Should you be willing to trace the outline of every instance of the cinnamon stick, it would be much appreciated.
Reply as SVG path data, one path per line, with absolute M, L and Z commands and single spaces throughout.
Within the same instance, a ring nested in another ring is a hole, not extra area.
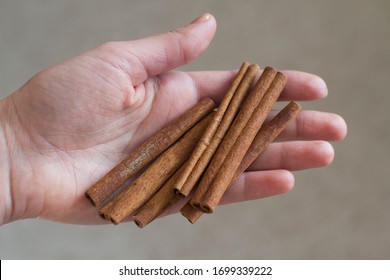
M 234 180 L 246 170 L 261 153 L 265 150 L 268 145 L 272 143 L 281 132 L 285 129 L 289 122 L 295 118 L 301 110 L 301 105 L 295 101 L 291 101 L 276 115 L 267 123 L 261 128 L 240 164 L 235 175 Z
M 222 197 L 222 196 L 232 180 L 237 169 L 240 163 L 244 157 L 266 117 L 269 113 L 280 94 L 288 79 L 282 73 L 278 72 L 274 80 L 261 101 L 253 113 L 242 132 L 225 158 L 225 159 L 208 190 L 203 197 L 198 207 L 195 205 L 198 209 L 207 213 L 212 213 Z
M 209 98 L 205 98 L 178 118 L 172 121 L 161 130 L 152 136 L 130 153 L 129 155 L 91 187 L 86 193 L 86 197 L 91 201 L 94 206 L 99 206 L 105 200 L 132 176 L 147 164 L 156 158 L 183 135 L 187 131 L 208 114 L 215 106 L 214 102 Z
M 180 139 L 153 162 L 151 166 L 144 172 L 131 184 L 121 193 L 103 207 L 99 212 L 99 213 L 103 218 L 111 220 L 114 224 L 118 224 L 126 217 L 131 214 L 149 199 L 165 182 L 184 162 L 188 157 L 200 138 L 204 130 L 207 126 L 212 116 L 212 113 L 192 128 Z
M 175 192 L 181 196 L 186 196 L 190 192 L 208 164 L 234 119 L 244 98 L 246 93 L 251 85 L 260 68 L 255 64 L 250 65 L 246 71 L 244 76 L 241 78 L 245 62 L 227 94 L 224 98 L 208 128 L 194 152 L 186 163 L 186 167 L 178 178 L 175 187 Z M 213 131 L 213 133 L 209 133 L 209 129 Z
M 202 166 L 202 170 L 199 172 L 192 172 L 191 177 L 189 177 L 194 180 L 186 182 L 184 189 L 188 192 L 186 193 L 182 190 L 181 193 L 187 194 L 191 191 L 192 188 L 203 172 L 205 170 L 202 178 L 191 201 L 194 206 L 199 207 L 200 202 L 213 180 L 228 153 L 236 140 L 244 128 L 249 119 L 273 81 L 277 72 L 273 67 L 266 67 L 257 82 L 255 86 L 251 91 L 248 96 L 234 121 L 220 144 L 216 146 L 216 151 L 207 167 L 208 162 Z M 185 188 L 190 184 L 189 188 Z M 197 178 L 192 178 L 198 175 Z
M 191 223 L 194 224 L 203 214 L 203 212 L 192 206 L 190 202 L 189 201 L 180 209 L 180 213 Z
M 236 171 L 234 176 L 232 180 L 232 183 L 252 164 L 255 159 L 259 157 L 269 144 L 273 142 L 280 133 L 285 129 L 289 122 L 297 116 L 301 109 L 299 103 L 292 101 L 286 106 L 269 122 L 262 127 L 256 136 L 244 157 Z M 188 201 L 180 211 L 182 215 L 188 219 L 191 223 L 195 223 L 199 219 L 203 212 L 193 207 Z
M 180 199 L 180 197 L 174 194 L 173 188 L 177 178 L 183 170 L 185 166 L 183 164 L 168 181 L 148 200 L 145 204 L 141 206 L 136 215 L 132 217 L 134 221 L 138 227 L 142 228 L 151 222 L 163 213 L 163 212 Z

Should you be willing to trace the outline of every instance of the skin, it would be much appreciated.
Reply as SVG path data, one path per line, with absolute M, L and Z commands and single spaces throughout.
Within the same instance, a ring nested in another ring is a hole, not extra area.
M 82 224 L 107 223 L 97 215 L 97 211 L 84 196 L 86 190 L 114 166 L 131 150 L 170 121 L 197 103 L 201 98 L 211 97 L 218 103 L 222 98 L 237 70 L 225 71 L 183 72 L 173 70 L 193 60 L 207 48 L 213 37 L 216 29 L 216 21 L 212 15 L 205 14 L 188 25 L 166 33 L 134 41 L 110 42 L 40 72 L 14 93 L 0 101 L 0 224 L 28 218 L 41 218 L 60 222 Z M 329 141 L 343 140 L 347 130 L 345 122 L 340 116 L 331 113 L 314 111 L 302 111 L 280 136 L 226 192 L 222 204 L 261 198 L 290 191 L 295 183 L 292 171 L 327 166 L 333 161 L 334 151 Z M 323 80 L 316 75 L 294 71 L 284 71 L 289 80 L 279 100 L 318 100 L 327 96 L 327 88 Z M 176 213 L 178 206 L 169 211 Z

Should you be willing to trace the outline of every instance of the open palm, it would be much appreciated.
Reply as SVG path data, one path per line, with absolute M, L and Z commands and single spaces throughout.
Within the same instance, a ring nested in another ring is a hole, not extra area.
M 165 34 L 129 42 L 111 42 L 45 70 L 35 76 L 20 89 L 0 103 L 3 117 L 3 127 L 13 127 L 4 130 L 10 155 L 10 210 L 6 211 L 4 223 L 21 218 L 39 217 L 58 221 L 83 224 L 104 222 L 84 196 L 85 190 L 119 162 L 128 152 L 168 122 L 194 105 L 202 98 L 208 96 L 219 102 L 234 75 L 234 71 L 182 72 L 172 70 L 193 60 L 206 49 L 215 32 L 215 19 L 208 14 L 187 26 Z M 328 165 L 333 160 L 333 149 L 325 140 L 337 140 L 344 137 L 346 129 L 343 121 L 338 115 L 316 112 L 302 112 L 294 123 L 279 137 L 280 143 L 273 144 L 252 166 L 250 171 L 241 176 L 225 195 L 224 202 L 233 202 L 264 197 L 285 192 L 291 189 L 293 182 L 292 170 Z M 285 100 L 312 100 L 324 97 L 327 93 L 323 80 L 313 75 L 286 70 L 289 81 L 281 97 Z

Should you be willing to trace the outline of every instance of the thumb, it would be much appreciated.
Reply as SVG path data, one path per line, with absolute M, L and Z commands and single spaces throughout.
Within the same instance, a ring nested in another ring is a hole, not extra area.
M 125 67 L 131 80 L 133 85 L 136 86 L 143 82 L 148 78 L 186 64 L 201 54 L 209 45 L 215 33 L 216 27 L 216 22 L 214 17 L 207 13 L 199 17 L 189 24 L 185 26 L 166 33 L 132 41 L 122 42 L 118 42 L 116 46 L 120 51 L 120 56 L 127 62 Z

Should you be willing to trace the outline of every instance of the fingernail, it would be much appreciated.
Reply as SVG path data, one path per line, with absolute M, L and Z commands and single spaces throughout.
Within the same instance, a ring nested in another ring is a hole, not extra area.
M 202 15 L 197 18 L 190 23 L 193 24 L 197 24 L 202 23 L 207 21 L 211 18 L 211 14 L 207 13 L 206 13 Z

